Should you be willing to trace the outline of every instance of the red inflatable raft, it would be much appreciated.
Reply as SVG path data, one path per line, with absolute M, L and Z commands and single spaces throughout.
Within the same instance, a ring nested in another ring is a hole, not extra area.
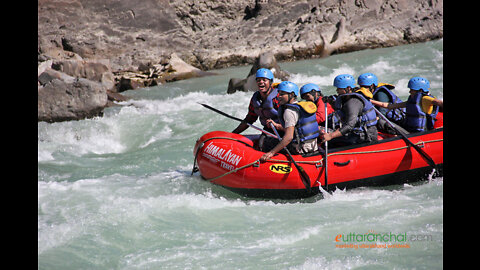
M 424 180 L 432 172 L 432 168 L 428 164 L 414 148 L 410 146 L 399 136 L 384 136 L 377 142 L 329 149 L 328 156 L 328 189 L 325 183 L 325 175 L 324 156 L 320 154 L 306 156 L 298 155 L 293 155 L 294 160 L 303 168 L 309 176 L 311 181 L 311 192 L 307 192 L 296 168 L 284 154 L 279 153 L 263 164 L 258 161 L 264 153 L 254 149 L 254 136 L 235 134 L 223 131 L 212 131 L 198 139 L 194 148 L 195 164 L 203 179 L 226 188 L 232 191 L 248 197 L 265 198 L 302 198 L 312 196 L 320 192 L 319 185 L 324 189 L 329 190 L 367 186 L 377 186 L 406 183 Z M 436 176 L 443 176 L 443 126 L 430 131 L 406 135 L 409 140 L 420 147 L 436 163 Z

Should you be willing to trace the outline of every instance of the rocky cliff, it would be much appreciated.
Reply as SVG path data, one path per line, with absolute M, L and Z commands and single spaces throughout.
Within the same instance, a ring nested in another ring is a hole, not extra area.
M 277 60 L 292 60 L 316 57 L 325 57 L 331 54 L 371 48 L 382 47 L 425 41 L 443 37 L 443 0 L 255 0 L 169 0 L 111 0 L 107 1 L 91 0 L 38 0 L 38 45 L 39 65 L 49 60 L 60 61 L 75 59 L 84 63 L 101 60 L 107 61 L 106 69 L 112 71 L 113 81 L 106 75 L 98 81 L 107 89 L 113 83 L 114 87 L 108 90 L 114 92 L 120 90 L 123 84 L 136 75 L 143 78 L 143 87 L 177 79 L 170 74 L 176 71 L 170 64 L 173 55 L 196 69 L 179 79 L 191 76 L 202 76 L 204 71 L 236 65 L 253 64 L 261 53 L 272 52 Z M 47 84 L 39 82 L 39 91 Z

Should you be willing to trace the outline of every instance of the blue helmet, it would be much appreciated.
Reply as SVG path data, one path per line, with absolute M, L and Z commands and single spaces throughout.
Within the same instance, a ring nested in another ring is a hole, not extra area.
M 313 83 L 309 83 L 304 85 L 300 88 L 300 95 L 311 92 L 313 90 L 320 92 L 322 92 L 321 91 L 317 85 Z
M 348 74 L 341 74 L 337 76 L 336 76 L 334 80 L 333 85 L 338 88 L 345 88 L 349 86 L 352 88 L 356 87 L 355 86 L 355 80 L 353 76 Z
M 378 80 L 376 76 L 372 73 L 363 73 L 365 74 L 361 74 L 358 78 L 358 80 L 357 82 L 359 86 L 369 86 L 373 84 L 376 86 L 377 84 L 378 86 Z
M 282 91 L 284 92 L 291 93 L 293 92 L 297 97 L 299 94 L 299 90 L 298 86 L 294 83 L 289 81 L 282 81 L 278 86 L 278 91 Z
M 256 78 L 262 77 L 260 78 L 266 78 L 273 81 L 274 77 L 273 73 L 268 69 L 264 68 L 261 68 L 257 70 L 256 74 Z
M 420 77 L 414 77 L 410 79 L 408 83 L 408 88 L 412 89 L 413 90 L 422 90 L 425 92 L 429 92 L 430 83 L 429 82 L 426 78 Z

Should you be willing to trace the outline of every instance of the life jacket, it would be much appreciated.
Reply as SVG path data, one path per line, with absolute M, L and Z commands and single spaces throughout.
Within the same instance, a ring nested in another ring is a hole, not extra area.
M 420 91 L 420 92 L 414 95 L 410 95 L 407 101 L 406 110 L 406 117 L 405 128 L 410 132 L 420 132 L 433 129 L 436 115 L 438 115 L 439 107 L 434 104 L 432 113 L 430 114 L 425 113 L 422 109 L 421 105 L 422 97 L 427 96 L 434 97 L 429 94 Z
M 279 119 L 282 126 L 286 126 L 283 117 L 284 113 L 287 108 L 292 109 L 297 112 L 298 112 L 299 116 L 298 122 L 295 126 L 295 136 L 292 142 L 299 143 L 319 137 L 319 128 L 318 124 L 316 120 L 316 114 L 317 106 L 312 102 L 308 101 L 304 101 L 293 104 L 285 104 L 279 108 Z
M 364 97 L 369 98 L 367 99 L 372 99 L 373 97 L 373 95 L 371 91 L 370 93 L 370 89 L 364 87 L 360 87 L 360 88 L 355 90 L 354 92 L 356 93 L 360 93 L 364 95 Z
M 347 97 L 351 96 L 358 99 L 362 101 L 363 105 L 363 109 L 361 113 L 358 117 L 357 122 L 354 128 L 353 127 L 353 132 L 357 133 L 364 132 L 366 133 L 368 127 L 373 126 L 377 124 L 376 112 L 375 111 L 372 103 L 368 100 L 361 94 L 355 92 L 351 93 L 344 94 L 338 97 L 335 102 L 334 106 L 335 114 L 332 118 L 333 121 L 337 121 L 341 123 L 341 122 L 345 120 L 345 115 L 342 108 L 347 99 Z
M 261 124 L 264 126 L 267 126 L 266 121 L 267 119 L 271 119 L 278 123 L 279 122 L 277 109 L 275 109 L 273 101 L 277 96 L 278 92 L 277 88 L 272 88 L 270 93 L 262 103 L 262 100 L 260 94 L 258 91 L 253 94 L 251 101 L 254 107 L 255 113 L 259 116 Z
M 389 103 L 402 103 L 403 101 L 391 91 L 391 90 L 395 88 L 393 85 L 384 83 L 379 83 L 379 86 L 374 90 L 373 95 L 374 97 L 378 91 L 383 92 L 388 95 L 389 99 L 391 102 Z M 396 109 L 390 110 L 387 112 L 386 117 L 390 120 L 394 122 L 400 123 L 404 120 L 405 116 L 406 109 L 404 108 L 398 108 Z

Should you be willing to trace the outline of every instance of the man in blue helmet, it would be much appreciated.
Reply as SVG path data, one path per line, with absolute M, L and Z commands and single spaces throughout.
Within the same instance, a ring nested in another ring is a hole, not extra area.
M 391 103 L 372 101 L 373 104 L 377 106 L 389 109 L 406 108 L 406 119 L 403 127 L 410 132 L 420 132 L 433 129 L 436 115 L 438 114 L 439 108 L 443 108 L 443 101 L 436 98 L 429 94 L 430 83 L 426 78 L 420 77 L 412 77 L 408 83 L 408 87 L 410 90 L 410 94 L 406 102 L 398 103 Z
M 378 132 L 376 127 L 377 121 L 376 113 L 372 104 L 367 97 L 360 92 L 354 92 L 355 80 L 353 76 L 349 74 L 342 74 L 335 77 L 333 85 L 337 88 L 337 94 L 339 95 L 334 104 L 335 114 L 333 118 L 333 125 L 336 129 L 332 132 L 325 133 L 321 134 L 322 142 L 328 141 L 332 141 L 332 147 L 376 141 L 378 140 Z
M 325 102 L 324 104 L 323 100 L 323 96 L 322 93 L 320 89 L 317 84 L 311 83 L 310 83 L 303 85 L 300 89 L 300 94 L 301 98 L 312 102 L 317 106 L 316 119 L 318 124 L 321 125 L 323 124 L 327 116 L 328 115 L 332 113 L 334 111 L 332 107 L 329 103 Z M 327 106 L 327 114 L 326 116 L 325 113 L 325 103 Z
M 363 73 L 357 78 L 357 83 L 360 88 L 356 91 L 362 93 L 374 100 L 382 102 L 393 103 L 399 103 L 404 102 L 398 97 L 391 91 L 396 87 L 392 85 L 384 83 L 378 83 L 378 77 L 372 73 Z M 381 107 L 380 106 L 379 111 L 389 119 L 396 128 L 392 128 L 383 118 L 378 119 L 377 127 L 380 131 L 392 134 L 396 134 L 399 133 L 395 130 L 401 130 L 403 133 L 408 134 L 408 132 L 397 124 L 403 124 L 405 117 L 405 108 L 399 108 L 391 110 Z
M 266 131 L 273 133 L 273 131 L 270 126 L 268 126 L 266 121 L 270 119 L 278 123 L 279 122 L 278 113 L 279 104 L 276 98 L 278 93 L 277 89 L 272 87 L 274 77 L 272 72 L 268 69 L 264 68 L 259 68 L 256 73 L 256 81 L 258 89 L 252 96 L 249 105 L 247 114 L 244 119 L 245 122 L 252 124 L 259 118 L 261 123 Z M 263 132 L 259 140 L 259 149 L 265 151 L 266 148 L 270 148 L 274 142 L 270 142 L 273 138 L 265 136 Z M 247 124 L 242 122 L 231 133 L 241 133 L 249 127 Z M 264 143 L 269 142 L 271 143 Z
M 272 120 L 267 120 L 268 124 L 273 124 L 278 131 L 285 131 L 281 141 L 272 149 L 264 154 L 260 159 L 261 161 L 265 161 L 269 159 L 278 152 L 287 147 L 291 154 L 305 154 L 319 150 L 318 149 L 317 139 L 319 135 L 319 127 L 317 122 L 315 113 L 317 108 L 315 104 L 309 101 L 303 102 L 297 102 L 297 97 L 299 94 L 298 86 L 294 83 L 289 81 L 283 81 L 278 86 L 278 90 L 279 94 L 278 99 L 280 104 L 279 115 L 280 124 L 275 122 Z

